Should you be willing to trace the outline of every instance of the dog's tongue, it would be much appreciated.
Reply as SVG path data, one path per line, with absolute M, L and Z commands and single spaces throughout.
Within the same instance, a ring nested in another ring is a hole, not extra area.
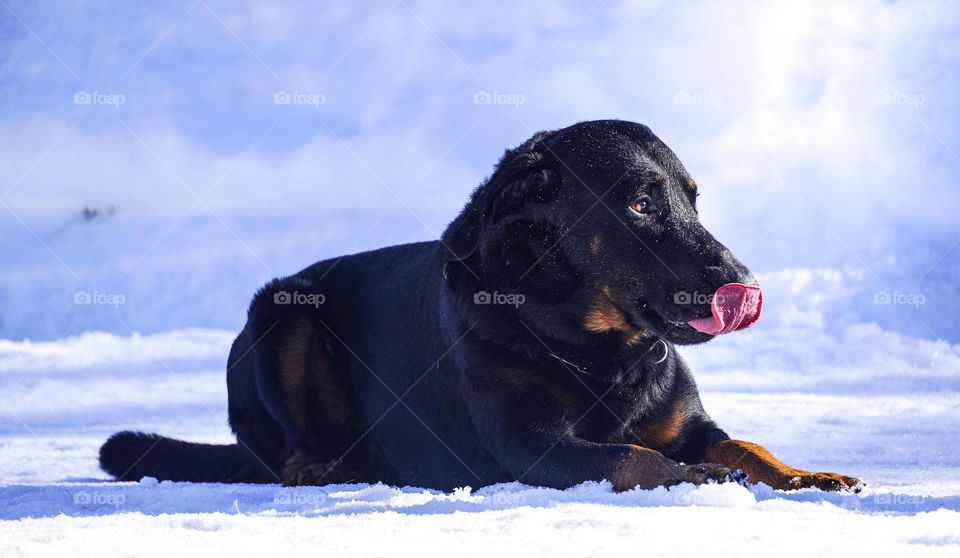
M 711 303 L 712 317 L 691 320 L 687 323 L 696 330 L 709 335 L 718 335 L 744 329 L 754 324 L 760 317 L 762 305 L 762 295 L 760 287 L 738 283 L 731 283 L 722 286 L 715 292 Z

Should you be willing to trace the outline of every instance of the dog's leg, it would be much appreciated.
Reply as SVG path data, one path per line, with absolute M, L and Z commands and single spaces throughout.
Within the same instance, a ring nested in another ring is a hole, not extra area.
M 834 473 L 811 472 L 791 467 L 778 460 L 766 448 L 754 443 L 731 439 L 722 441 L 707 447 L 704 453 L 704 461 L 722 464 L 731 469 L 739 469 L 748 475 L 748 482 L 755 483 L 761 482 L 780 490 L 794 490 L 802 488 L 813 487 L 829 491 L 846 491 L 859 492 L 864 483 L 858 479 Z
M 534 386 L 527 389 L 541 389 L 551 397 L 517 397 L 518 387 L 501 381 L 506 373 L 489 370 L 483 376 L 473 376 L 473 397 L 466 398 L 474 421 L 485 446 L 513 478 L 525 483 L 556 488 L 566 488 L 587 481 L 609 480 L 617 491 L 628 490 L 638 486 L 646 489 L 688 482 L 699 484 L 709 482 L 740 481 L 739 475 L 722 465 L 703 463 L 688 465 L 681 464 L 652 449 L 628 443 L 600 443 L 579 438 L 575 433 L 576 425 L 583 412 L 569 409 L 557 386 Z M 522 372 L 514 370 L 513 376 L 520 376 Z
M 278 359 L 277 378 L 287 414 L 299 432 L 299 444 L 284 464 L 282 474 L 284 486 L 337 484 L 355 480 L 356 474 L 350 471 L 345 462 L 347 444 L 345 440 L 352 428 L 353 409 L 343 380 L 338 374 L 321 341 L 321 334 L 305 317 L 295 317 L 286 325 L 277 352 Z

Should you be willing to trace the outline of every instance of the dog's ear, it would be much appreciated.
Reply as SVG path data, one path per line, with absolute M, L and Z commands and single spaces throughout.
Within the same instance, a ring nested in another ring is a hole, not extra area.
M 548 167 L 532 166 L 523 171 L 508 174 L 499 172 L 477 191 L 470 202 L 443 235 L 443 243 L 457 260 L 466 260 L 477 250 L 484 227 L 493 224 L 500 224 L 507 216 L 520 212 L 525 204 L 534 203 L 545 203 L 555 196 L 559 183 L 556 171 Z
M 560 185 L 557 173 L 546 160 L 543 153 L 535 149 L 538 144 L 553 133 L 545 131 L 536 134 L 521 146 L 506 151 L 492 176 L 474 192 L 469 203 L 443 234 L 442 243 L 453 256 L 450 260 L 465 262 L 476 253 L 485 227 L 492 224 L 500 224 L 507 216 L 519 212 L 526 203 L 544 203 L 553 197 Z
M 529 171 L 492 190 L 488 196 L 487 211 L 490 223 L 499 224 L 509 215 L 520 211 L 525 204 L 532 203 L 544 203 L 553 198 L 556 193 L 559 183 L 556 172 L 550 168 L 544 167 Z
M 441 242 L 450 254 L 448 261 L 458 261 L 465 262 L 476 252 L 479 245 L 483 217 L 481 204 L 478 203 L 476 193 L 472 199 L 458 216 L 448 227 L 442 236 Z M 446 276 L 446 267 L 444 272 Z

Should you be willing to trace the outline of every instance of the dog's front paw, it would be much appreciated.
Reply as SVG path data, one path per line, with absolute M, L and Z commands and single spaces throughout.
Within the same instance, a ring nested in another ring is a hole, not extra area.
M 859 493 L 866 484 L 859 479 L 835 473 L 824 472 L 810 473 L 805 472 L 791 478 L 787 482 L 787 486 L 783 489 L 790 490 L 794 490 L 804 488 L 817 488 L 821 490 L 833 492 L 844 492 Z
M 681 465 L 678 482 L 688 482 L 696 484 L 735 482 L 739 484 L 744 484 L 747 476 L 741 470 L 734 470 L 717 464 L 705 463 L 690 465 Z

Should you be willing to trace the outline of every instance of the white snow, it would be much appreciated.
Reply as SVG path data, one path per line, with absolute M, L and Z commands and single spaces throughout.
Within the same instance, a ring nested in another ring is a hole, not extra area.
M 813 490 L 782 494 L 764 486 L 691 485 L 614 494 L 607 483 L 589 483 L 563 491 L 514 484 L 463 488 L 448 494 L 409 486 L 349 485 L 291 489 L 274 486 L 171 483 L 146 479 L 139 483 L 109 483 L 95 462 L 98 445 L 117 428 L 137 428 L 195 440 L 226 442 L 231 439 L 226 424 L 223 360 L 234 332 L 222 330 L 184 329 L 149 335 L 84 334 L 53 342 L 0 341 L 0 391 L 6 395 L 0 428 L 0 555 L 62 555 L 88 548 L 100 555 L 168 555 L 176 551 L 220 555 L 301 550 L 346 555 L 541 553 L 576 556 L 632 550 L 655 556 L 718 551 L 733 555 L 957 555 L 960 542 L 960 345 L 907 337 L 866 324 L 854 325 L 834 336 L 808 324 L 799 344 L 791 327 L 772 322 L 683 352 L 696 372 L 707 410 L 734 436 L 763 443 L 792 465 L 860 476 L 870 484 L 862 494 L 828 494 Z M 763 278 L 773 293 L 797 278 L 786 271 Z

